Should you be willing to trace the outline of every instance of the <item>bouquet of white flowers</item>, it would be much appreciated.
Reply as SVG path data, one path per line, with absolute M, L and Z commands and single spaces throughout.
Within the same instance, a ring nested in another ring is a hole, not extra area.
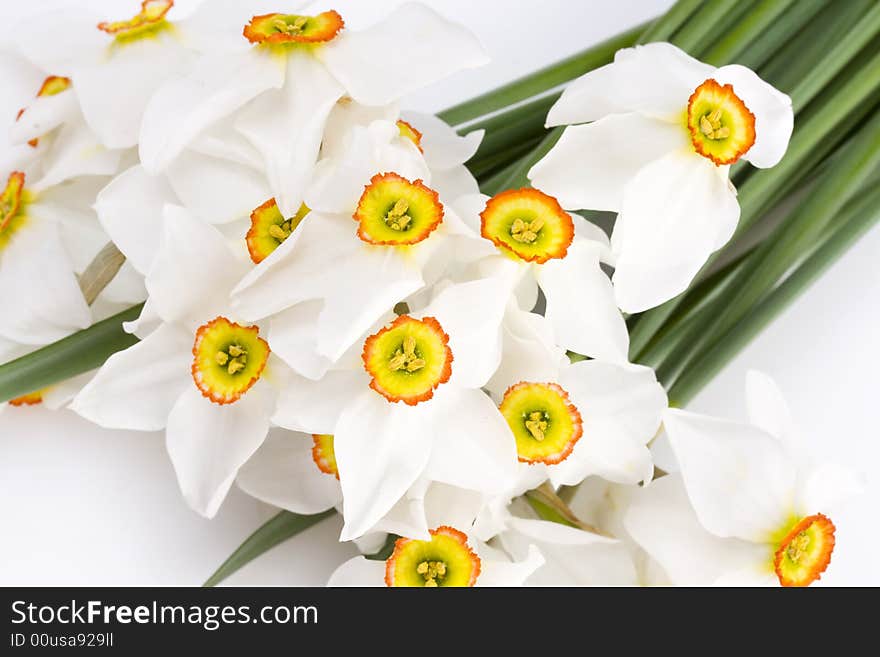
M 8 123 L 0 176 L 0 401 L 68 408 L 102 428 L 163 432 L 182 495 L 193 511 L 213 518 L 233 485 L 280 510 L 207 581 L 211 586 L 275 545 L 335 513 L 345 520 L 339 541 L 354 541 L 361 553 L 331 575 L 332 586 L 442 586 L 728 584 L 810 585 L 829 567 L 835 545 L 834 506 L 860 491 L 860 476 L 806 455 L 781 394 L 769 377 L 753 371 L 746 382 L 749 422 L 698 415 L 682 408 L 723 365 L 880 217 L 880 5 L 870 2 L 705 2 L 680 0 L 662 17 L 435 116 L 400 110 L 405 95 L 490 58 L 469 28 L 419 3 L 404 4 L 369 25 L 349 25 L 342 13 L 269 0 L 206 0 L 179 19 L 173 0 L 30 8 L 23 24 L 40 25 L 40 39 L 24 28 L 0 55 L 5 91 L 0 117 Z M 669 473 L 654 465 L 657 440 L 671 447 L 677 469 Z

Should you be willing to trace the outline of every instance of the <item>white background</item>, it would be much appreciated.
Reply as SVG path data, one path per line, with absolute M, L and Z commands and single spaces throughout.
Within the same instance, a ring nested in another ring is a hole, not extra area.
M 188 509 L 179 494 L 162 435 L 100 430 L 67 412 L 51 413 L 41 409 L 9 409 L 0 416 L 0 585 L 123 585 L 200 584 L 250 532 L 275 512 L 234 489 L 216 518 L 209 522 Z M 869 475 L 869 492 L 836 517 L 839 541 L 823 584 L 880 584 L 875 552 L 880 536 L 877 526 L 880 481 L 873 475 L 880 456 L 880 402 L 877 383 L 880 282 L 880 231 L 877 227 L 717 377 L 691 405 L 691 409 L 744 419 L 743 383 L 746 370 L 755 367 L 773 375 L 787 396 L 807 442 L 823 458 L 834 459 Z M 434 0 L 429 3 L 446 15 L 467 23 L 485 43 L 494 61 L 482 69 L 464 72 L 412 97 L 405 106 L 436 111 L 556 60 L 662 12 L 670 0 L 541 0 Z M 337 519 L 326 521 L 254 562 L 228 581 L 237 584 L 322 585 L 333 568 L 354 551 L 335 542 L 340 526 Z M 352 28 L 368 24 L 401 2 L 395 0 L 340 0 L 326 4 L 338 9 Z M 137 5 L 136 0 L 115 0 L 114 6 Z M 195 3 L 178 0 L 175 12 Z

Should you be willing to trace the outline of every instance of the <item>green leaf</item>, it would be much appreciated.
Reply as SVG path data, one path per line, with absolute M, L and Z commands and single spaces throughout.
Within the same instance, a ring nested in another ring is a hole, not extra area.
M 136 343 L 139 339 L 123 330 L 122 323 L 137 319 L 143 305 L 139 305 L 95 324 L 64 339 L 0 366 L 0 402 L 4 402 L 100 367 L 112 354 Z
M 667 41 L 681 26 L 702 4 L 704 0 L 678 0 L 675 4 L 662 16 L 655 21 L 639 38 L 638 43 L 642 44 L 660 41 Z
M 794 0 L 761 0 L 750 6 L 746 3 L 740 3 L 746 5 L 747 13 L 743 19 L 725 33 L 701 58 L 705 62 L 717 66 L 734 60 L 753 41 L 782 15 L 787 11 Z
M 299 515 L 286 511 L 282 511 L 268 521 L 247 538 L 230 556 L 204 583 L 203 587 L 214 587 L 251 561 L 272 548 L 336 513 L 334 508 L 314 515 Z

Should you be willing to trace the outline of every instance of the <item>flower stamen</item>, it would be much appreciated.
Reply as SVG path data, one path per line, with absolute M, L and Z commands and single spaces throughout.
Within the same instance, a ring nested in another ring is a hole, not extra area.
M 522 382 L 512 386 L 506 391 L 499 409 L 507 421 L 516 442 L 519 461 L 526 463 L 543 463 L 549 465 L 559 463 L 567 458 L 582 435 L 582 418 L 577 408 L 570 402 L 567 392 L 555 383 L 532 383 Z
M 534 189 L 521 189 L 501 192 L 489 200 L 481 214 L 481 235 L 495 244 L 502 252 L 524 261 L 541 264 L 552 258 L 564 258 L 574 235 L 574 226 L 571 217 L 564 211 L 555 198 Z
M 791 528 L 780 542 L 774 556 L 774 569 L 782 586 L 789 587 L 800 587 L 807 586 L 819 578 L 829 564 L 835 543 L 835 527 L 829 518 L 820 513 L 802 519 Z
M 721 85 L 711 78 L 701 84 L 688 99 L 687 125 L 695 151 L 720 166 L 732 164 L 745 154 L 755 142 L 755 116 L 734 92 L 733 86 L 729 84 Z
M 243 35 L 249 42 L 257 44 L 281 44 L 285 45 L 302 44 L 317 44 L 327 42 L 335 38 L 344 26 L 344 21 L 338 12 L 331 10 L 314 16 L 310 16 L 276 13 L 254 16 L 244 28 Z
M 438 587 L 437 579 L 441 581 L 445 579 L 447 568 L 445 563 L 441 561 L 422 561 L 417 567 L 416 572 L 424 578 L 425 582 L 424 587 Z
M 191 369 L 194 382 L 205 397 L 217 404 L 228 404 L 237 401 L 259 380 L 266 365 L 270 351 L 268 343 L 259 336 L 259 329 L 255 326 L 247 327 L 234 323 L 223 317 L 218 317 L 198 329 L 192 351 L 194 358 Z
M 295 216 L 286 219 L 281 213 L 273 197 L 253 210 L 250 216 L 251 225 L 246 236 L 247 247 L 252 261 L 257 265 L 274 252 L 296 229 L 310 211 L 306 204 L 301 205 Z
M 410 181 L 394 172 L 374 175 L 363 192 L 353 217 L 359 224 L 358 237 L 369 244 L 389 246 L 405 246 L 412 245 L 427 239 L 443 220 L 444 210 L 437 192 L 429 188 L 420 180 Z
M 448 526 L 441 526 L 430 530 L 430 540 L 424 541 L 405 538 L 397 539 L 391 557 L 386 561 L 385 584 L 390 587 L 469 587 L 474 586 L 481 572 L 481 560 L 468 544 L 466 534 Z

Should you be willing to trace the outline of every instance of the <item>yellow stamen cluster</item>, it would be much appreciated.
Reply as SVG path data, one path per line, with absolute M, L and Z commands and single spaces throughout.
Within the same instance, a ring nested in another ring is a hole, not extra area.
M 403 231 L 407 229 L 413 218 L 408 214 L 409 204 L 406 199 L 401 199 L 397 200 L 391 210 L 385 215 L 385 222 L 392 230 L 399 231 Z
M 425 581 L 425 587 L 438 587 L 438 580 L 442 581 L 446 577 L 447 568 L 445 563 L 440 561 L 423 561 L 417 565 L 417 573 L 423 577 Z
M 288 220 L 280 224 L 273 224 L 268 229 L 268 233 L 274 238 L 281 242 L 285 241 L 290 235 L 292 231 L 291 222 L 292 221 Z
M 281 18 L 275 18 L 272 22 L 272 24 L 279 32 L 291 35 L 297 35 L 301 34 L 308 20 L 305 16 L 298 16 L 293 23 L 288 23 Z
M 529 244 L 534 243 L 538 237 L 539 232 L 544 225 L 545 219 L 538 217 L 530 222 L 526 222 L 518 218 L 514 220 L 510 230 L 511 237 L 517 242 Z
M 228 374 L 233 375 L 244 370 L 247 364 L 247 351 L 239 345 L 233 343 L 225 350 L 218 350 L 214 358 L 218 364 L 226 367 Z
M 545 432 L 548 427 L 548 423 L 545 418 L 545 413 L 541 411 L 534 411 L 529 414 L 528 418 L 525 422 L 525 427 L 533 438 L 538 441 L 543 441 L 545 437 Z
M 786 553 L 789 559 L 798 564 L 804 555 L 810 546 L 810 539 L 805 530 L 798 533 L 790 542 L 786 549 Z
M 393 371 L 397 371 L 404 369 L 408 372 L 415 372 L 421 369 L 426 365 L 426 361 L 418 356 L 415 351 L 416 347 L 416 342 L 415 338 L 411 336 L 407 336 L 404 340 L 401 348 L 397 349 L 394 355 L 389 362 L 389 368 Z
M 725 139 L 730 136 L 730 131 L 729 127 L 723 126 L 721 122 L 722 113 L 720 108 L 717 108 L 710 113 L 701 117 L 699 122 L 701 133 L 710 139 L 715 140 Z

